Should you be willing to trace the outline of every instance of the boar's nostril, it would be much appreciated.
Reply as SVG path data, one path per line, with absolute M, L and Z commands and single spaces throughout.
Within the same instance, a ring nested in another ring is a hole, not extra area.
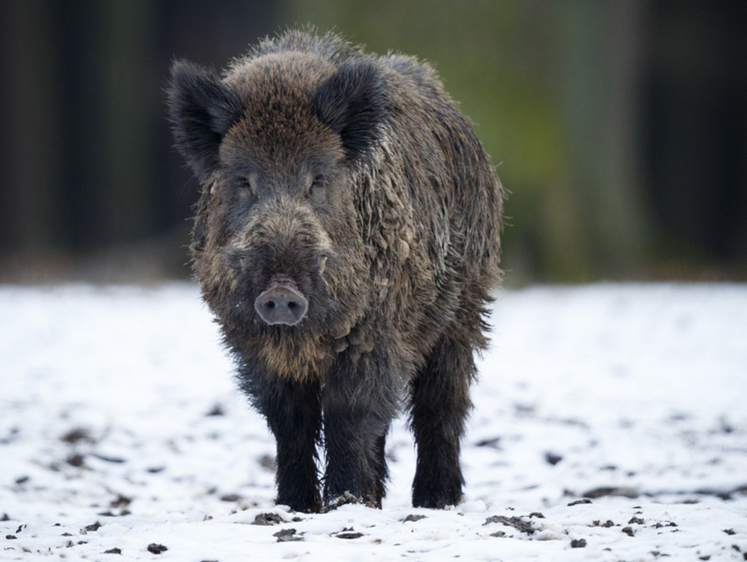
M 304 317 L 308 308 L 308 303 L 306 298 L 294 288 L 287 285 L 279 285 L 271 288 L 259 295 L 255 301 L 255 309 L 264 322 L 270 325 L 281 324 L 292 326 L 298 324 Z

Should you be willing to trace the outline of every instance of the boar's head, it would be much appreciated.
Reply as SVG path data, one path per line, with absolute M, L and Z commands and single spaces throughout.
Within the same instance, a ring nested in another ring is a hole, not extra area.
M 177 147 L 203 186 L 194 227 L 192 249 L 194 270 L 206 300 L 227 331 L 239 331 L 244 341 L 272 333 L 274 338 L 313 334 L 320 337 L 340 337 L 350 330 L 366 305 L 369 282 L 361 232 L 361 221 L 357 179 L 378 140 L 386 109 L 379 73 L 373 61 L 360 57 L 335 66 L 312 54 L 285 53 L 238 60 L 224 76 L 186 62 L 174 63 L 169 93 L 171 117 Z

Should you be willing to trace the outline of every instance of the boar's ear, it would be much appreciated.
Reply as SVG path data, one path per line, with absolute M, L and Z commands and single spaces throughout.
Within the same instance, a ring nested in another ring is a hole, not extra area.
M 318 116 L 340 136 L 349 160 L 354 161 L 364 155 L 379 136 L 379 126 L 384 120 L 386 102 L 383 85 L 383 79 L 374 61 L 370 59 L 357 59 L 343 64 L 336 72 L 322 83 L 314 95 L 313 103 Z
M 238 96 L 223 83 L 214 71 L 181 61 L 176 61 L 172 66 L 171 80 L 168 90 L 171 119 L 176 146 L 200 180 L 206 180 L 217 164 L 219 146 L 223 137 L 240 116 L 244 106 Z

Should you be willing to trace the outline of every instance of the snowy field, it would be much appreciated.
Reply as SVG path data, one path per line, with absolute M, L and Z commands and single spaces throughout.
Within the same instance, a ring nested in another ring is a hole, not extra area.
M 387 448 L 393 475 L 382 511 L 352 505 L 321 515 L 296 514 L 274 505 L 273 442 L 264 424 L 234 387 L 232 364 L 221 349 L 214 324 L 191 284 L 176 284 L 153 288 L 68 286 L 56 288 L 0 288 L 0 560 L 123 560 L 232 561 L 293 559 L 319 561 L 460 560 L 618 561 L 747 559 L 747 285 L 599 285 L 576 288 L 536 288 L 499 293 L 495 307 L 493 345 L 481 363 L 481 379 L 473 392 L 475 407 L 463 449 L 467 500 L 453 510 L 412 509 L 408 496 L 415 463 L 412 440 L 401 420 L 390 434 Z

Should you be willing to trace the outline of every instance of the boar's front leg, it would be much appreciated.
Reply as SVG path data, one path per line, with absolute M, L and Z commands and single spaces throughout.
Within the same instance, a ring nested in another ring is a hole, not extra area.
M 246 389 L 253 395 L 255 405 L 266 418 L 270 428 L 276 439 L 277 452 L 276 457 L 277 470 L 276 481 L 278 490 L 277 503 L 288 506 L 297 511 L 306 512 L 319 512 L 321 507 L 316 459 L 316 445 L 320 437 L 321 419 L 320 386 L 318 382 L 301 382 L 290 380 L 275 379 L 262 381 Z
M 384 483 L 387 473 L 384 451 L 386 433 L 397 411 L 398 401 L 398 382 L 385 352 L 375 349 L 358 357 L 355 353 L 341 355 L 337 363 L 327 377 L 323 399 L 325 444 L 327 456 L 327 465 L 324 484 L 324 500 L 327 508 L 333 508 L 344 503 L 357 502 L 380 508 L 385 491 Z

